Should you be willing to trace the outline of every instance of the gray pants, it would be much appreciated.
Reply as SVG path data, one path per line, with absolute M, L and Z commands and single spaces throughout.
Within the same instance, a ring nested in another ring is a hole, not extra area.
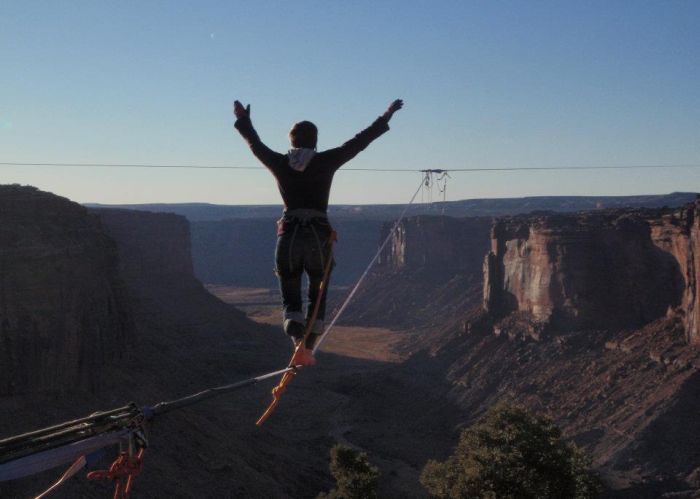
M 331 237 L 332 229 L 326 217 L 302 217 L 286 214 L 278 223 L 278 236 L 275 257 L 275 270 L 278 277 L 283 304 L 283 313 L 285 332 L 292 337 L 299 338 L 304 334 L 304 323 L 311 318 L 318 295 L 326 264 L 332 256 Z M 317 316 L 313 331 L 318 334 L 322 333 L 325 314 L 328 283 L 326 283 L 320 302 Z M 307 310 L 303 311 L 302 294 L 302 275 L 306 272 L 309 281 Z

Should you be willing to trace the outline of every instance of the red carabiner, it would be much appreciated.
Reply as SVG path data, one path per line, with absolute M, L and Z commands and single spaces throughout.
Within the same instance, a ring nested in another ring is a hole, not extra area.
M 109 470 L 97 470 L 87 474 L 87 478 L 90 480 L 110 479 L 116 482 L 113 499 L 128 499 L 133 482 L 134 477 L 140 473 L 142 465 L 145 448 L 140 448 L 135 456 L 131 456 L 126 452 L 121 452 L 111 466 Z

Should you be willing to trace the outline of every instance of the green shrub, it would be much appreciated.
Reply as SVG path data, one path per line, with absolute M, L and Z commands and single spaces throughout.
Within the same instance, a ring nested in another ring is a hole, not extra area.
M 365 453 L 361 453 L 351 448 L 336 444 L 331 450 L 330 470 L 336 481 L 336 488 L 327 493 L 321 493 L 316 499 L 376 499 L 379 478 L 380 474 L 377 468 L 371 465 Z
M 559 428 L 550 420 L 534 416 L 521 408 L 499 405 L 491 410 L 483 419 L 463 431 L 454 453 L 444 462 L 430 461 L 425 467 L 421 475 L 421 482 L 433 498 L 526 499 L 587 499 L 597 497 L 600 492 L 600 483 L 589 471 L 590 461 L 577 447 L 562 440 Z

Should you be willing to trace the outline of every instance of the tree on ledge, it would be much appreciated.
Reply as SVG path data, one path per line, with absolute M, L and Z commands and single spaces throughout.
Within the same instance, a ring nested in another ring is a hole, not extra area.
M 523 409 L 502 405 L 491 409 L 483 419 L 463 431 L 455 451 L 445 462 L 429 461 L 421 475 L 421 482 L 433 498 L 526 499 L 587 499 L 597 497 L 601 491 L 599 481 L 589 471 L 590 461 L 577 447 L 562 440 L 560 430 L 551 420 L 534 416 Z
M 351 448 L 336 444 L 331 450 L 331 460 L 330 465 L 331 473 L 336 481 L 336 488 L 327 493 L 321 493 L 316 499 L 376 499 L 380 473 L 376 467 L 370 464 L 365 453 L 361 453 Z

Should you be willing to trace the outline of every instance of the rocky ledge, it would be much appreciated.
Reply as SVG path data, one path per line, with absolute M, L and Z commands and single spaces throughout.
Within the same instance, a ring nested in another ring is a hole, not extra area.
M 667 314 L 682 318 L 688 343 L 700 344 L 700 335 L 697 312 L 698 298 L 696 288 L 700 234 L 698 219 L 699 201 L 679 209 L 637 210 L 608 210 L 565 215 L 539 214 L 502 218 L 494 223 L 491 233 L 491 248 L 484 261 L 484 308 L 492 318 L 501 320 L 507 329 L 513 329 L 516 323 L 537 339 L 544 331 L 637 327 Z

